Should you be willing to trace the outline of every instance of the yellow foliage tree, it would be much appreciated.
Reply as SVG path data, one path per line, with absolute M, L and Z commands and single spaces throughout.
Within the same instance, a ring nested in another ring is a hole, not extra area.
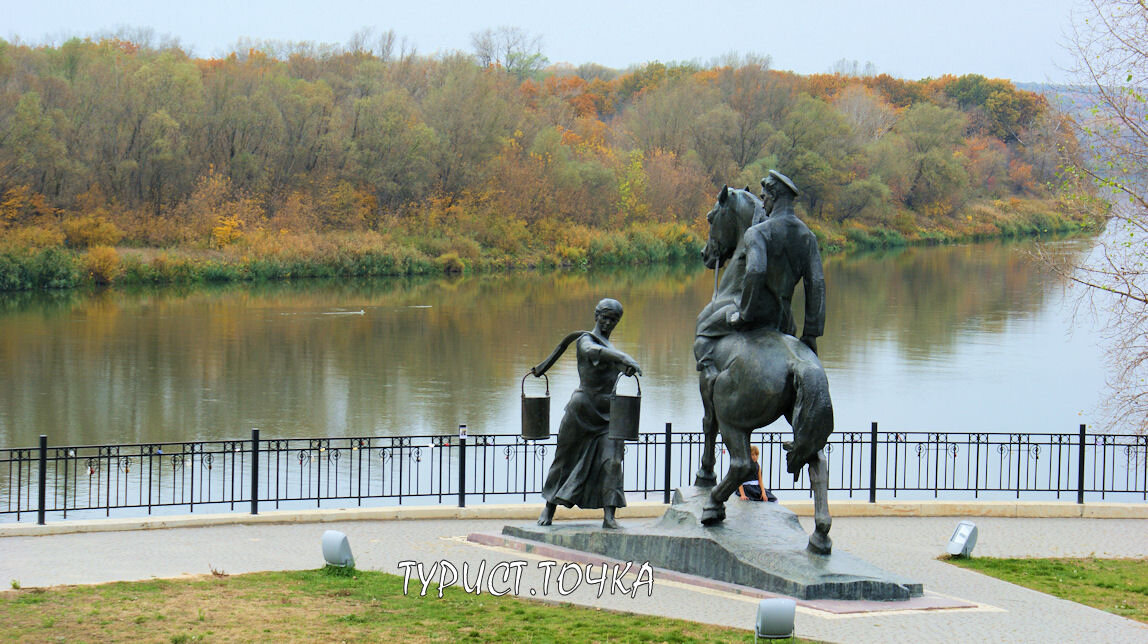
M 207 173 L 198 180 L 190 197 L 176 209 L 177 216 L 187 223 L 198 240 L 206 239 L 214 247 L 221 247 L 242 238 L 241 228 L 262 221 L 264 216 L 262 201 L 234 188 L 229 177 L 210 167 Z
M 115 249 L 109 246 L 102 245 L 91 247 L 85 255 L 83 261 L 85 270 L 91 279 L 98 284 L 110 284 L 122 273 L 122 266 L 119 256 Z
M 0 226 L 45 223 L 40 220 L 48 216 L 56 214 L 56 210 L 48 202 L 44 195 L 33 191 L 28 185 L 17 185 L 5 191 L 0 200 Z
M 648 219 L 649 205 L 646 199 L 647 178 L 643 163 L 643 153 L 636 149 L 629 153 L 628 162 L 621 170 L 618 183 L 618 204 L 616 217 L 612 223 L 614 228 L 618 229 L 627 222 L 642 222 Z
M 358 189 L 346 181 L 341 181 L 323 195 L 320 200 L 319 215 L 323 224 L 329 228 L 359 230 L 373 226 L 377 216 L 377 200 L 374 195 L 364 190 Z

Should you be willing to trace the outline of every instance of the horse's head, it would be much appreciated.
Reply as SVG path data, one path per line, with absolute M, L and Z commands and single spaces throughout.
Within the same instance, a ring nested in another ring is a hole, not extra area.
M 727 186 L 723 186 L 715 205 L 706 215 L 710 226 L 709 238 L 703 251 L 703 260 L 706 267 L 713 269 L 719 264 L 725 264 L 734 253 L 744 233 L 752 222 L 755 212 L 762 207 L 761 201 L 748 190 L 731 189 Z

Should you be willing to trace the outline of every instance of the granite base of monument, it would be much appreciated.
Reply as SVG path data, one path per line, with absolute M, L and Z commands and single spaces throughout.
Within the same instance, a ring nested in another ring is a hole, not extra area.
M 899 601 L 922 596 L 923 585 L 884 571 L 839 549 L 830 555 L 817 555 L 806 550 L 808 536 L 793 512 L 776 503 L 743 502 L 733 499 L 727 503 L 727 518 L 722 524 L 704 528 L 699 521 L 708 489 L 688 488 L 675 491 L 673 503 L 662 518 L 647 524 L 625 521 L 621 530 L 608 530 L 588 525 L 504 526 L 503 535 L 596 554 L 622 561 L 647 562 L 656 567 L 804 599 L 829 599 Z

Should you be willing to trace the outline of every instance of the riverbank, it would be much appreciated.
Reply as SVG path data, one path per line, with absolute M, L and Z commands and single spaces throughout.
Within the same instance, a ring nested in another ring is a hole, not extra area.
M 191 244 L 160 248 L 100 244 L 83 247 L 63 235 L 40 229 L 7 231 L 0 249 L 0 291 L 73 288 L 96 285 L 143 285 L 246 282 L 305 278 L 368 277 L 477 273 L 540 268 L 646 265 L 691 261 L 697 257 L 705 241 L 704 220 L 690 227 L 680 224 L 637 224 L 617 232 L 573 226 L 559 230 L 540 221 L 531 232 L 535 242 L 512 254 L 463 234 L 415 235 L 408 222 L 387 233 L 371 231 L 298 234 L 255 230 L 219 247 Z M 956 216 L 930 218 L 904 210 L 880 226 L 852 221 L 831 222 L 806 217 L 827 255 L 863 250 L 1099 231 L 1104 219 L 1089 212 L 1074 212 L 1055 201 L 1013 199 L 974 203 Z
M 703 242 L 683 225 L 632 226 L 622 233 L 587 232 L 578 245 L 555 244 L 553 251 L 537 251 L 512 256 L 484 251 L 480 245 L 466 238 L 448 239 L 424 238 L 369 231 L 354 233 L 292 234 L 258 231 L 222 248 L 189 245 L 161 248 L 99 245 L 84 249 L 66 247 L 63 243 L 35 244 L 0 251 L 0 290 L 46 289 L 108 284 L 127 285 L 259 281 L 306 278 L 402 276 L 490 272 L 526 268 L 580 267 L 669 263 L 697 256 Z

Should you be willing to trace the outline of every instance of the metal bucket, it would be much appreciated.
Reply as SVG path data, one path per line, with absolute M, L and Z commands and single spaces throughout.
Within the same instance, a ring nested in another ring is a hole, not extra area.
M 548 379 L 545 375 L 541 376 L 546 382 L 546 391 L 544 396 L 527 396 L 524 387 L 526 377 L 532 375 L 529 371 L 523 378 L 521 387 L 522 395 L 521 430 L 523 440 L 542 440 L 550 437 L 550 400 Z
M 638 388 L 636 397 L 617 394 L 617 387 L 624 374 L 619 374 L 611 397 L 610 412 L 610 419 L 608 433 L 609 438 L 630 441 L 637 441 L 639 437 L 639 425 L 641 394 L 640 382 L 637 376 L 633 376 Z

